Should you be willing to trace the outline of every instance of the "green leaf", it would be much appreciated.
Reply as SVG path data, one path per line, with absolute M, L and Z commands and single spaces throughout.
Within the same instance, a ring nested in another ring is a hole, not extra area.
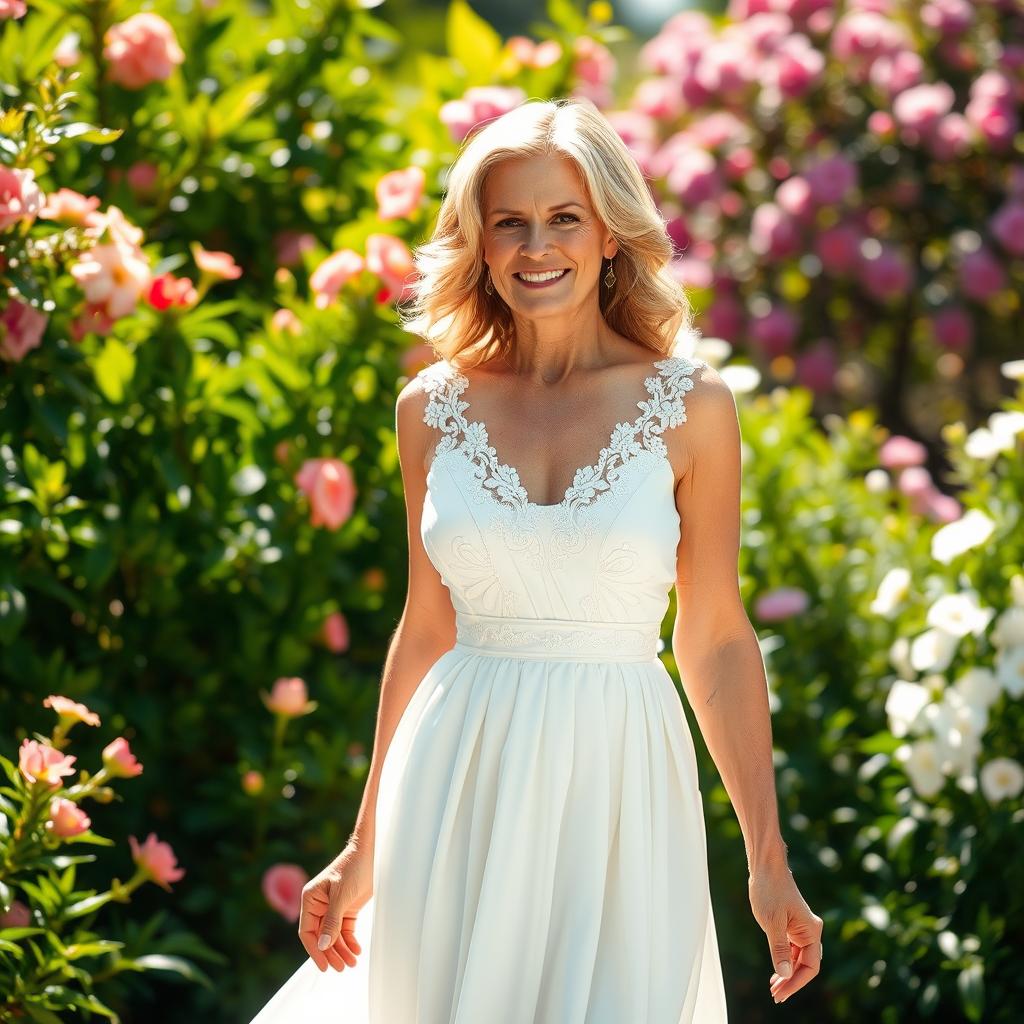
M 32 1020 L 38 1022 L 38 1024 L 62 1024 L 60 1018 L 51 1011 L 35 1003 L 28 1002 L 23 1004 L 24 1009 Z
M 501 37 L 488 22 L 475 13 L 465 0 L 454 0 L 449 9 L 446 27 L 446 38 L 448 51 L 466 70 L 468 77 L 475 83 L 489 81 L 503 45 Z
M 148 954 L 133 959 L 135 964 L 146 970 L 163 970 L 179 974 L 187 980 L 205 984 L 209 979 L 195 964 L 185 958 L 166 954 Z
M 94 370 L 98 386 L 106 398 L 113 403 L 119 403 L 124 400 L 126 387 L 134 377 L 136 359 L 133 353 L 117 338 L 108 337 L 102 351 L 95 361 Z
M 47 128 L 40 131 L 41 137 L 48 143 L 52 144 L 62 139 L 75 139 L 102 144 L 113 142 L 120 138 L 124 131 L 123 129 L 114 129 L 95 126 L 84 122 L 72 122 Z
M 24 593 L 11 579 L 0 579 L 0 642 L 7 644 L 11 643 L 24 624 L 26 617 L 27 602 Z
M 981 1021 L 984 1007 L 984 992 L 983 963 L 976 961 L 970 964 L 959 973 L 957 980 L 957 986 L 960 994 L 961 1004 L 968 1019 L 972 1021 Z

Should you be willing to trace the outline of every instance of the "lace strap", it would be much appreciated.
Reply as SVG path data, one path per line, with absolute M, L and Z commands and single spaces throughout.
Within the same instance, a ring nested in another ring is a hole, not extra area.
M 469 403 L 459 398 L 469 381 L 445 360 L 439 360 L 418 371 L 417 376 L 421 378 L 429 395 L 422 420 L 432 427 L 440 429 L 445 435 L 435 449 L 435 455 L 455 447 L 466 425 L 463 414 Z
M 671 356 L 654 362 L 659 373 L 646 379 L 645 384 L 651 395 L 651 400 L 639 403 L 641 414 L 637 422 L 643 447 L 659 455 L 666 454 L 666 448 L 660 436 L 666 429 L 680 425 L 687 420 L 684 395 L 694 388 L 693 372 L 709 365 L 705 360 L 680 356 Z

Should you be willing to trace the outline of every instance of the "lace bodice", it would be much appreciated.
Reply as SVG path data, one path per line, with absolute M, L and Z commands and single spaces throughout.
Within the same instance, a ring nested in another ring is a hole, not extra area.
M 640 412 L 632 422 L 618 422 L 595 464 L 578 468 L 559 503 L 544 505 L 532 501 L 514 466 L 500 462 L 483 422 L 466 415 L 470 403 L 463 398 L 469 378 L 444 360 L 419 371 L 429 394 L 423 419 L 442 433 L 431 458 L 420 532 L 427 552 L 448 588 L 457 612 L 484 617 L 537 618 L 634 625 L 649 630 L 661 626 L 674 578 L 680 524 L 673 493 L 674 474 L 662 434 L 686 422 L 684 395 L 694 387 L 693 373 L 706 362 L 674 355 L 653 362 L 654 373 L 643 381 L 649 397 L 635 403 Z

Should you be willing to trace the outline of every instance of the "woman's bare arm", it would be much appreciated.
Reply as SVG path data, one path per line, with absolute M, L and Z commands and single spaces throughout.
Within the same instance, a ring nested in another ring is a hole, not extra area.
M 414 378 L 402 388 L 396 403 L 396 432 L 406 507 L 409 560 L 407 593 L 404 608 L 391 640 L 385 659 L 373 750 L 367 782 L 351 840 L 357 847 L 373 849 L 375 812 L 381 767 L 396 728 L 416 688 L 432 663 L 454 643 L 456 634 L 454 610 L 448 590 L 427 555 L 420 534 L 420 524 L 426 489 L 425 455 L 435 440 L 435 429 L 422 421 L 428 396 L 420 378 Z
M 740 536 L 741 438 L 735 401 L 730 389 L 714 368 L 698 370 L 694 388 L 687 396 L 687 422 L 679 432 L 687 469 L 676 487 L 676 502 L 682 523 L 676 578 L 677 614 L 671 641 L 683 687 L 739 820 L 745 843 L 749 870 L 787 862 L 778 819 L 766 674 L 757 638 L 741 601 L 737 567 Z

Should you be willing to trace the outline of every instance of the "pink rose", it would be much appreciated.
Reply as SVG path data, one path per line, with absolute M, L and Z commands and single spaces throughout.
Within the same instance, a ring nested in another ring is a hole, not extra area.
M 1014 256 L 1024 256 L 1024 201 L 1018 199 L 1005 202 L 996 210 L 989 223 L 990 230 L 994 238 L 998 241 L 1005 251 Z
M 908 49 L 900 49 L 890 54 L 882 55 L 873 62 L 868 77 L 872 84 L 891 99 L 904 91 L 919 85 L 924 75 L 925 68 L 924 61 L 918 53 Z
M 919 85 L 901 92 L 896 98 L 892 108 L 895 119 L 901 126 L 922 136 L 928 134 L 943 116 L 951 111 L 955 98 L 952 87 L 948 83 L 938 82 Z
M 921 23 L 935 30 L 942 36 L 962 33 L 970 27 L 974 20 L 975 13 L 972 4 L 965 0 L 930 0 L 921 8 L 920 17 Z
M 72 722 L 80 722 L 93 726 L 98 726 L 101 722 L 100 716 L 81 703 L 74 701 L 67 697 L 51 694 L 42 701 L 43 706 L 53 709 L 61 719 L 66 719 Z
M 824 55 L 802 34 L 793 34 L 782 39 L 771 58 L 766 61 L 761 78 L 762 84 L 776 88 L 781 96 L 787 99 L 796 99 L 804 96 L 816 86 L 824 73 L 825 63 Z
M 170 882 L 176 882 L 184 876 L 185 871 L 178 866 L 172 847 L 167 843 L 157 839 L 155 833 L 151 832 L 142 846 L 133 834 L 129 836 L 133 860 L 147 878 L 170 892 Z
M 305 461 L 295 477 L 296 484 L 309 498 L 312 510 L 311 523 L 314 527 L 321 526 L 337 529 L 351 516 L 357 491 L 350 467 L 341 460 L 329 458 L 314 458 Z
M 314 303 L 317 309 L 325 309 L 333 302 L 342 288 L 365 268 L 363 257 L 352 249 L 345 248 L 331 254 L 319 264 L 310 276 L 309 282 L 311 291 L 315 297 Z
M 939 120 L 927 142 L 928 151 L 940 162 L 949 162 L 966 155 L 971 151 L 975 138 L 975 130 L 965 116 L 956 112 L 951 112 Z
M 809 596 L 803 589 L 795 587 L 779 587 L 758 597 L 754 604 L 754 612 L 756 617 L 763 622 L 775 622 L 782 621 L 805 612 L 809 605 Z
M 863 237 L 859 228 L 851 222 L 841 222 L 820 232 L 814 244 L 815 253 L 822 262 L 825 272 L 832 276 L 843 276 L 851 273 L 857 268 L 860 258 L 860 247 Z
M 56 797 L 51 802 L 49 816 L 49 826 L 54 834 L 63 838 L 69 838 L 87 831 L 92 823 L 90 817 L 72 801 L 61 797 Z
M 796 365 L 796 379 L 799 384 L 820 395 L 830 394 L 833 390 L 838 362 L 836 355 L 834 342 L 826 338 L 820 338 L 798 355 Z
M 855 163 L 841 154 L 837 153 L 817 160 L 804 170 L 804 176 L 809 184 L 814 201 L 820 205 L 832 205 L 841 203 L 850 191 L 858 185 L 858 170 Z
M 715 159 L 709 152 L 691 145 L 679 150 L 676 155 L 674 164 L 668 172 L 666 179 L 666 186 L 685 206 L 694 207 L 703 202 L 715 199 L 722 191 L 723 185 L 719 176 Z
M 111 777 L 118 778 L 128 778 L 137 776 L 143 772 L 143 766 L 139 763 L 130 749 L 128 741 L 123 736 L 117 738 L 105 746 L 102 752 L 102 762 Z
M 335 653 L 339 653 L 348 649 L 349 643 L 349 631 L 347 621 L 341 613 L 336 611 L 329 614 L 325 619 L 321 629 L 321 638 L 328 649 Z
M 45 202 L 45 198 L 35 181 L 35 171 L 27 168 L 11 168 L 0 164 L 0 231 L 3 231 L 24 220 L 30 223 L 40 214 Z
M 274 714 L 289 718 L 302 716 L 310 713 L 318 706 L 318 702 L 310 701 L 305 681 L 298 677 L 281 677 L 276 680 L 269 695 L 261 693 L 265 706 Z
M 110 26 L 104 37 L 105 45 L 103 55 L 108 62 L 111 80 L 129 89 L 140 89 L 151 83 L 169 78 L 175 66 L 184 62 L 185 56 L 177 41 L 173 28 L 162 16 L 151 12 L 142 12 L 133 15 L 123 22 Z
M 391 171 L 380 178 L 375 187 L 375 194 L 378 205 L 378 217 L 381 221 L 411 217 L 417 209 L 423 196 L 426 177 L 424 169 L 415 165 L 399 170 Z
M 746 317 L 744 306 L 735 296 L 728 294 L 717 294 L 703 314 L 704 332 L 707 336 L 721 338 L 735 342 L 740 340 L 744 332 Z
M 44 783 L 53 788 L 61 787 L 61 778 L 74 775 L 76 771 L 72 766 L 77 759 L 75 755 L 66 755 L 49 744 L 25 738 L 19 749 L 19 769 L 26 780 L 31 784 Z
M 890 242 L 876 244 L 873 239 L 871 244 L 862 248 L 861 261 L 858 270 L 859 279 L 866 292 L 879 301 L 887 301 L 905 295 L 912 286 L 914 275 L 906 254 Z
M 368 236 L 366 242 L 366 268 L 381 279 L 384 285 L 377 297 L 379 302 L 404 302 L 414 294 L 414 283 L 418 275 L 408 246 L 401 239 L 389 234 L 375 233 Z
M 278 863 L 267 869 L 262 878 L 261 887 L 264 896 L 270 906 L 288 920 L 297 921 L 300 916 L 302 892 L 305 885 L 309 880 L 309 876 L 299 865 L 288 863 Z
M 86 196 L 72 189 L 63 187 L 47 195 L 45 205 L 39 212 L 39 217 L 70 225 L 85 226 L 97 223 L 96 212 L 101 202 L 98 196 Z
M 0 0 L 0 20 L 7 19 L 20 19 L 27 13 L 27 6 L 23 0 Z
M 751 340 L 770 358 L 789 353 L 796 339 L 800 324 L 799 318 L 793 310 L 781 305 L 773 305 L 770 309 L 752 318 L 749 329 Z
M 793 217 L 778 205 L 772 202 L 764 202 L 755 209 L 751 218 L 750 237 L 749 242 L 752 252 L 775 261 L 797 254 L 801 248 L 801 237 L 799 229 Z
M 438 115 L 454 140 L 461 142 L 477 127 L 517 107 L 527 99 L 526 93 L 518 87 L 484 86 L 475 86 L 468 89 L 461 98 L 443 103 Z
M 21 362 L 29 351 L 40 346 L 43 334 L 49 319 L 48 315 L 17 299 L 10 298 L 0 315 L 0 358 L 12 362 Z
M 973 339 L 973 321 L 971 315 L 963 306 L 950 304 L 942 308 L 931 317 L 931 325 L 935 341 L 943 348 L 955 351 L 964 351 L 969 347 Z
M 879 464 L 889 470 L 897 470 L 922 465 L 927 457 L 927 451 L 923 445 L 916 441 L 903 435 L 893 435 L 884 442 L 879 451 Z
M 1006 286 L 1006 274 L 1001 264 L 989 248 L 983 246 L 978 249 L 963 256 L 958 269 L 958 279 L 960 287 L 965 295 L 978 301 L 985 302 Z

